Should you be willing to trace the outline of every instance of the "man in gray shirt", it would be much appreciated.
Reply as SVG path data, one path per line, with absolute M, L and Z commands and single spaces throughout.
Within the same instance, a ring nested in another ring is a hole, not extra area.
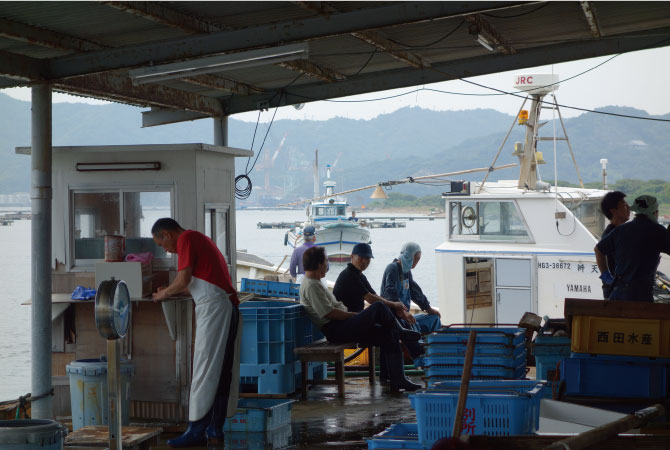
M 325 251 L 322 247 L 312 247 L 303 254 L 303 265 L 305 269 L 305 275 L 300 288 L 300 301 L 313 323 L 319 327 L 329 341 L 333 343 L 355 342 L 367 346 L 379 346 L 381 350 L 381 357 L 385 358 L 389 373 L 391 391 L 397 392 L 401 390 L 412 391 L 419 389 L 421 385 L 413 383 L 405 377 L 403 356 L 398 339 L 417 342 L 420 338 L 420 333 L 403 328 L 396 319 L 392 311 L 383 302 L 376 302 L 359 313 L 349 312 L 344 304 L 336 299 L 333 294 L 324 287 L 321 281 L 327 271 L 327 263 Z

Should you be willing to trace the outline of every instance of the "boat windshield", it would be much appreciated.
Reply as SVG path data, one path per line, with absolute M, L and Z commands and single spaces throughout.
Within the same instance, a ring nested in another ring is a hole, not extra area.
M 330 205 L 328 206 L 315 206 L 313 209 L 313 215 L 317 217 L 332 216 L 346 216 L 346 205 Z
M 450 212 L 449 219 L 449 235 L 451 239 L 524 242 L 531 242 L 531 237 L 527 227 L 514 201 L 449 201 Z

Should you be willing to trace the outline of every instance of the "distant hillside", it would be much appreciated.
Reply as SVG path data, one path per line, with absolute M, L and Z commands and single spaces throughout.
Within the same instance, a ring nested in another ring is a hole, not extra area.
M 313 191 L 311 169 L 314 151 L 318 147 L 322 181 L 325 164 L 334 164 L 333 177 L 338 183 L 337 190 L 344 190 L 389 179 L 489 166 L 513 118 L 493 110 L 435 111 L 416 108 L 403 108 L 367 121 L 337 118 L 326 121 L 280 120 L 273 124 L 256 167 L 250 176 L 254 185 L 254 195 L 247 201 L 273 203 L 310 196 Z M 670 180 L 664 169 L 670 166 L 670 123 L 636 120 L 586 113 L 565 122 L 583 179 L 588 182 L 600 180 L 600 158 L 609 158 L 608 174 L 611 183 L 623 178 Z M 53 115 L 53 145 L 98 145 L 152 143 L 212 142 L 212 120 L 206 120 L 142 129 L 140 109 L 117 104 L 99 105 L 55 103 Z M 3 125 L 0 134 L 0 194 L 28 191 L 30 182 L 29 157 L 14 155 L 15 146 L 30 145 L 30 104 L 0 94 L 0 120 Z M 231 119 L 229 125 L 231 147 L 250 148 L 255 124 Z M 557 142 L 559 179 L 576 182 L 577 177 L 565 143 Z M 517 161 L 512 155 L 514 141 L 523 141 L 523 128 L 516 125 L 496 165 Z M 541 176 L 547 180 L 553 180 L 553 143 L 543 141 L 540 146 L 547 164 L 541 167 Z M 398 186 L 395 191 L 415 195 L 440 194 L 441 186 Z M 603 110 L 647 117 L 647 112 L 625 107 L 608 107 Z M 492 174 L 492 178 L 517 178 L 517 168 Z M 260 124 L 253 150 L 258 150 L 268 124 Z M 353 204 L 368 202 L 366 193 L 348 197 Z M 237 160 L 238 173 L 243 173 L 247 160 Z M 553 124 L 549 123 L 542 129 L 544 136 L 550 136 Z M 284 135 L 284 144 L 272 160 Z M 265 186 L 265 171 L 269 171 L 268 186 Z

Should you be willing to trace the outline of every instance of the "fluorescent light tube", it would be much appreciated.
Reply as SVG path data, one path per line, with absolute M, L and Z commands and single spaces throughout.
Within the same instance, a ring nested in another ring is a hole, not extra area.
M 161 162 L 139 162 L 127 163 L 123 162 L 115 163 L 110 163 L 105 162 L 101 163 L 76 163 L 76 170 L 80 172 L 97 171 L 118 171 L 141 170 L 161 170 Z
M 186 61 L 140 68 L 129 71 L 129 75 L 135 85 L 180 78 L 229 70 L 242 69 L 300 59 L 307 59 L 309 48 L 307 43 L 295 44 L 236 53 L 219 55 L 194 59 Z
M 479 43 L 488 50 L 492 52 L 494 51 L 494 49 L 490 42 L 483 36 L 479 34 L 478 33 L 476 41 Z

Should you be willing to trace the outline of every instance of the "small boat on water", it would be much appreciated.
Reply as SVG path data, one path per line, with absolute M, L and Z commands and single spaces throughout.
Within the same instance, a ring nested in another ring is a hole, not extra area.
M 284 244 L 294 248 L 299 247 L 303 242 L 302 232 L 305 226 L 311 225 L 316 228 L 316 243 L 325 248 L 329 260 L 335 262 L 345 262 L 349 261 L 352 249 L 357 243 L 370 243 L 370 233 L 368 229 L 363 227 L 354 216 L 348 214 L 348 203 L 345 199 L 334 194 L 335 181 L 331 180 L 331 166 L 327 165 L 327 178 L 323 184 L 326 189 L 325 197 L 321 201 L 313 200 L 307 208 L 308 219 L 300 226 L 294 227 L 285 234 Z

